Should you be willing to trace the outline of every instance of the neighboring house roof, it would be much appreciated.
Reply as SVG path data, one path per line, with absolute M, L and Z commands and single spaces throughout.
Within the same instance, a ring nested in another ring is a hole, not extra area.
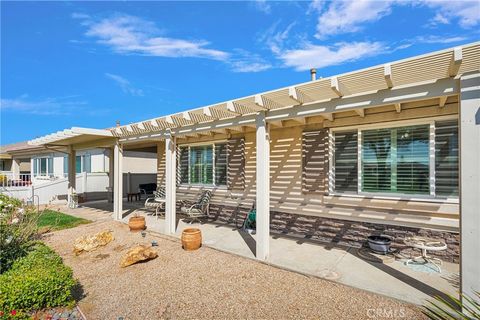
M 31 145 L 26 141 L 22 141 L 24 142 L 21 142 L 5 145 L 0 146 L 0 159 L 11 159 L 13 154 L 17 154 L 26 152 L 37 151 L 41 151 L 45 149 L 42 147 Z
M 265 110 L 267 121 L 279 121 L 317 115 L 333 122 L 335 112 L 354 111 L 361 117 L 365 116 L 364 108 L 390 104 L 402 101 L 439 97 L 445 101 L 448 96 L 458 94 L 458 85 L 453 79 L 465 73 L 477 71 L 480 64 L 480 42 L 464 45 L 372 67 L 277 89 L 186 111 L 100 131 L 107 132 L 123 141 L 154 138 L 162 138 L 171 133 L 178 136 L 193 134 L 206 131 L 231 129 L 244 126 L 255 126 L 255 114 Z M 30 141 L 31 144 L 41 145 L 67 139 L 69 134 L 77 134 L 74 129 L 91 130 L 97 129 L 73 128 Z M 359 102 L 354 99 L 359 96 L 365 97 L 366 101 Z M 414 86 L 419 92 L 411 92 Z M 400 105 L 395 108 L 401 109 Z
M 7 153 L 11 151 L 16 151 L 30 149 L 35 148 L 35 146 L 32 146 L 28 144 L 28 141 L 22 141 L 24 142 L 20 142 L 6 145 L 0 146 L 0 153 Z

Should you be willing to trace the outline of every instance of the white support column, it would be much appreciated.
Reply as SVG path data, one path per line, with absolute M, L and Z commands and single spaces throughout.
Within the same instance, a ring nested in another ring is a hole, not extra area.
M 127 177 L 127 193 L 131 193 L 132 192 L 131 183 L 131 172 L 127 172 L 126 179 Z
M 115 167 L 114 160 L 114 149 L 113 147 L 109 149 L 109 177 L 108 196 L 108 201 L 112 203 L 113 203 L 113 199 L 114 181 L 114 165 Z
M 114 215 L 115 220 L 122 220 L 123 204 L 123 172 L 122 168 L 123 156 L 123 147 L 117 141 L 114 147 L 114 165 L 113 169 L 114 175 L 113 201 Z
M 465 294 L 475 297 L 474 292 L 480 292 L 480 216 L 479 212 L 480 204 L 480 72 L 468 75 L 463 75 L 460 80 L 460 90 L 461 90 L 459 107 L 460 125 L 460 217 L 461 243 L 461 260 L 460 264 L 461 274 L 461 291 Z
M 12 158 L 12 179 L 17 180 L 21 179 L 20 178 L 20 162 L 16 158 Z
M 270 238 L 269 234 L 270 224 L 270 153 L 269 129 L 265 117 L 265 112 L 259 112 L 256 117 L 256 257 L 260 260 L 266 260 L 269 255 L 269 244 Z
M 68 148 L 68 202 L 69 206 L 71 203 L 71 195 L 76 193 L 76 152 L 71 145 Z
M 177 167 L 176 158 L 176 138 L 169 133 L 166 138 L 165 143 L 165 156 L 166 160 L 165 177 L 165 195 L 166 199 L 165 210 L 165 234 L 174 234 L 176 231 L 176 165 Z
M 87 173 L 88 172 L 84 171 L 82 173 L 82 186 L 83 198 L 85 202 L 87 199 L 87 194 L 88 190 L 87 184 L 88 186 L 87 179 Z

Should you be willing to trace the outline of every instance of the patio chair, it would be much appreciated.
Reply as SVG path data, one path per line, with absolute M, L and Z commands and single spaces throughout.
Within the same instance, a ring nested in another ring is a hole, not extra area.
M 187 206 L 186 202 L 183 202 L 181 209 L 182 213 L 184 213 L 190 221 L 188 222 L 191 224 L 196 221 L 201 222 L 200 218 L 207 218 L 209 214 L 209 209 L 210 201 L 212 196 L 212 192 L 210 190 L 206 190 L 202 192 L 202 193 L 197 202 L 190 206 Z
M 148 197 L 145 202 L 144 207 L 147 209 L 155 209 L 155 215 L 158 220 L 158 216 L 163 213 L 162 212 L 165 208 L 165 190 L 164 188 L 160 188 L 154 192 L 152 197 Z

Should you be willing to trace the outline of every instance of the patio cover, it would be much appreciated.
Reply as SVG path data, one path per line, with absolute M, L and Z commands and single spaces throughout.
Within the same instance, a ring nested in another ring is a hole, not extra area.
M 55 146 L 82 145 L 88 146 L 88 143 L 95 142 L 97 146 L 100 139 L 105 138 L 106 145 L 110 140 L 113 144 L 114 140 L 111 131 L 107 130 L 76 127 L 72 127 L 71 129 L 67 129 L 48 135 L 41 137 L 28 141 L 28 144 L 31 145 L 41 146 L 42 145 L 46 146 L 50 145 Z

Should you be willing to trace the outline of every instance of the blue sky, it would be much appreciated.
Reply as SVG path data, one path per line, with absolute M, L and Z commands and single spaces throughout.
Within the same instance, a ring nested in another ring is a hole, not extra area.
M 271 2 L 264 1 L 234 2 L 1 2 L 1 144 L 23 141 L 74 126 L 101 128 L 114 126 L 117 119 L 123 124 L 138 121 L 309 80 L 309 68 L 316 67 L 319 77 L 336 74 L 479 40 L 480 8 L 479 2 L 418 0 L 410 2 L 403 1 Z

